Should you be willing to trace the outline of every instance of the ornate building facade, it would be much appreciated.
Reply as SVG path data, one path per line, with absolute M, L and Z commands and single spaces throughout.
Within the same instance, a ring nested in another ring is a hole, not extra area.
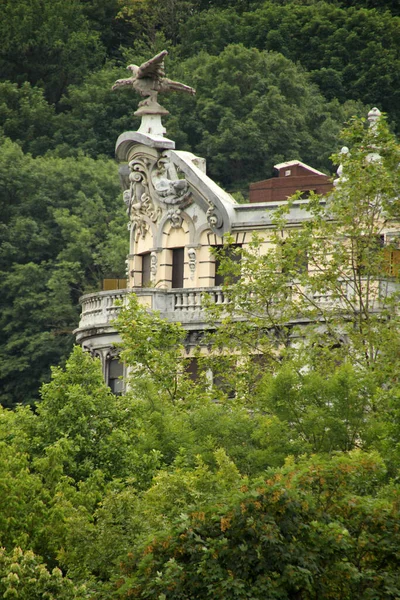
M 105 378 L 116 392 L 120 391 L 122 384 L 122 367 L 117 360 L 118 335 L 113 324 L 116 315 L 131 293 L 137 294 L 141 302 L 150 309 L 159 311 L 162 317 L 182 324 L 186 330 L 188 347 L 198 344 L 206 325 L 203 303 L 204 292 L 218 305 L 225 302 L 216 260 L 210 250 L 223 244 L 223 235 L 230 232 L 236 245 L 245 246 L 250 243 L 253 232 L 264 233 L 268 245 L 268 230 L 272 228 L 271 214 L 284 200 L 274 200 L 269 197 L 260 202 L 238 204 L 235 199 L 207 176 L 205 160 L 190 153 L 176 150 L 174 142 L 164 136 L 160 118 L 144 116 L 139 131 L 122 133 L 116 144 L 116 159 L 121 163 L 120 175 L 127 212 L 130 242 L 127 260 L 127 289 L 110 290 L 84 295 L 81 300 L 82 310 L 79 326 L 75 333 L 77 342 L 93 354 L 101 358 Z M 297 190 L 299 170 L 307 190 L 307 172 L 310 185 L 315 187 L 316 176 L 320 185 L 328 185 L 325 175 L 297 161 L 291 161 L 289 170 L 286 164 L 276 166 L 278 178 L 285 178 L 285 193 L 287 197 Z M 300 226 L 308 214 L 301 208 L 308 200 L 300 198 L 291 209 L 290 221 L 293 227 Z
M 153 83 L 153 65 L 161 65 L 165 52 L 140 67 L 130 66 L 134 77 L 116 83 L 121 85 L 142 84 L 143 78 L 150 89 L 143 94 L 151 97 L 142 102 L 136 114 L 142 116 L 140 130 L 124 132 L 118 139 L 116 145 L 116 158 L 121 163 L 120 174 L 127 213 L 129 236 L 129 253 L 127 257 L 127 289 L 109 289 L 81 297 L 82 312 L 79 326 L 75 333 L 77 342 L 101 360 L 105 379 L 116 394 L 123 391 L 123 366 L 118 360 L 119 337 L 113 322 L 131 293 L 135 293 L 143 305 L 159 312 L 162 318 L 181 323 L 187 333 L 186 346 L 188 351 L 199 344 L 207 324 L 203 299 L 222 305 L 226 302 L 216 259 L 211 249 L 222 245 L 225 234 L 229 233 L 236 246 L 246 247 L 251 241 L 254 231 L 262 238 L 264 250 L 271 248 L 270 233 L 273 227 L 272 213 L 297 190 L 301 191 L 298 199 L 292 204 L 286 228 L 300 228 L 308 218 L 307 206 L 309 191 L 328 193 L 332 186 L 326 175 L 298 161 L 292 161 L 275 165 L 275 178 L 250 185 L 250 203 L 240 204 L 207 176 L 205 160 L 190 153 L 177 150 L 173 141 L 164 136 L 165 131 L 160 118 L 167 112 L 158 104 Z M 381 113 L 373 108 L 368 115 L 372 126 Z M 166 81 L 159 69 L 161 81 Z

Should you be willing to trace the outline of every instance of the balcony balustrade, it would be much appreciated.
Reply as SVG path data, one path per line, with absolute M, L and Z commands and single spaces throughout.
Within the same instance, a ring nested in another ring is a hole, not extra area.
M 111 327 L 122 307 L 127 305 L 129 296 L 132 292 L 136 294 L 142 304 L 152 310 L 159 311 L 161 317 L 171 321 L 189 325 L 205 323 L 205 305 L 226 305 L 229 301 L 222 287 L 210 287 L 208 288 L 181 288 L 177 289 L 133 288 L 99 292 L 85 295 L 81 299 L 82 311 L 78 330 L 106 327 Z M 344 295 L 335 299 L 330 291 L 311 294 L 316 306 L 320 306 L 321 310 L 333 307 L 347 309 L 348 305 L 344 300 L 345 296 L 350 301 L 354 301 L 354 288 L 348 281 L 342 280 L 342 284 Z M 379 310 L 390 295 L 399 293 L 399 284 L 385 280 L 381 280 L 376 288 L 375 300 L 371 306 L 371 310 Z M 291 291 L 292 298 L 300 292 L 294 285 Z
M 129 296 L 132 292 L 136 294 L 141 302 L 150 309 L 159 311 L 162 317 L 174 321 L 178 321 L 183 323 L 197 321 L 204 321 L 204 309 L 206 297 L 208 304 L 222 305 L 227 303 L 227 299 L 222 289 L 218 287 L 210 288 L 178 289 L 134 288 L 123 290 L 104 291 L 86 295 L 81 298 L 81 304 L 82 308 L 79 329 L 82 329 L 111 326 L 123 306 L 127 305 Z

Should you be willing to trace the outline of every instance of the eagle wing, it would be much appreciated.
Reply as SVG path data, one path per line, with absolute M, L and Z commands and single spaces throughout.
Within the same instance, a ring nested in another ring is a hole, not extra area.
M 164 68 L 164 57 L 169 53 L 165 50 L 164 50 L 140 66 L 138 71 L 137 78 L 146 78 L 159 79 L 165 75 Z

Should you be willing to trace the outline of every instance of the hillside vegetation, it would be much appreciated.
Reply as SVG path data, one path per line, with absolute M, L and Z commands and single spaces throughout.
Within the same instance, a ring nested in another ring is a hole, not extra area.
M 393 131 L 398 130 L 399 2 L 290 0 L 286 1 L 85 0 L 6 1 L 1 21 L 0 82 L 0 232 L 0 490 L 0 597 L 10 600 L 398 600 L 400 596 L 399 516 L 400 500 L 400 337 L 398 239 L 381 244 L 387 223 L 400 221 L 400 148 Z M 122 357 L 130 374 L 127 394 L 116 397 L 104 382 L 100 361 L 72 344 L 80 294 L 98 289 L 105 273 L 123 274 L 127 242 L 126 220 L 112 148 L 118 134 L 139 124 L 132 115 L 139 100 L 128 93 L 113 94 L 109 88 L 128 62 L 140 62 L 165 47 L 169 49 L 168 74 L 197 88 L 196 98 L 166 97 L 168 134 L 182 147 L 207 156 L 210 174 L 230 190 L 245 193 L 249 182 L 270 175 L 274 161 L 299 158 L 328 172 L 340 161 L 344 174 L 326 202 L 311 194 L 305 228 L 287 228 L 291 202 L 274 212 L 269 247 L 262 249 L 257 235 L 239 254 L 226 240 L 217 253 L 227 304 L 209 306 L 208 353 L 199 353 L 197 380 L 189 376 L 190 357 L 184 350 L 185 330 L 141 306 L 133 293 L 117 318 Z M 389 112 L 372 129 L 362 117 L 340 127 L 354 112 L 364 115 L 374 103 Z M 351 151 L 328 157 L 344 143 Z M 217 379 L 210 385 L 210 367 Z

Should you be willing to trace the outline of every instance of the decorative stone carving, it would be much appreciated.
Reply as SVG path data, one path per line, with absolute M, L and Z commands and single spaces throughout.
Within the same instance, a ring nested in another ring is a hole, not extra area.
M 209 202 L 209 207 L 206 213 L 206 217 L 211 229 L 216 229 L 222 226 L 222 218 L 215 206 L 212 202 Z
M 130 173 L 129 177 L 130 183 L 130 200 L 129 204 L 131 213 L 132 220 L 137 221 L 146 216 L 153 222 L 157 222 L 161 214 L 161 208 L 154 203 L 152 199 L 151 172 L 152 167 L 150 159 L 144 158 L 136 158 L 129 163 Z
M 181 214 L 181 210 L 178 208 L 174 208 L 176 209 L 171 209 L 167 212 L 167 216 L 171 222 L 172 229 L 173 228 L 174 228 L 178 229 L 182 227 L 183 219 Z
M 189 331 L 187 334 L 184 342 L 187 352 L 189 352 L 190 348 L 190 347 L 199 345 L 203 342 L 204 336 L 204 330 L 196 330 L 192 331 Z
M 169 113 L 158 104 L 157 99 L 158 93 L 162 93 L 174 91 L 188 93 L 195 96 L 195 90 L 191 87 L 181 83 L 169 79 L 165 77 L 164 66 L 164 59 L 168 52 L 164 50 L 140 66 L 134 64 L 128 65 L 127 69 L 131 71 L 132 75 L 130 78 L 117 80 L 112 88 L 113 90 L 124 87 L 132 88 L 146 99 L 139 103 L 140 109 L 134 114 L 167 114 Z
M 150 257 L 150 266 L 151 282 L 155 282 L 157 274 L 157 270 L 158 260 L 156 252 L 152 251 Z
M 157 202 L 164 206 L 187 206 L 190 202 L 191 194 L 186 179 L 179 179 L 175 166 L 171 163 L 169 151 L 163 151 L 152 174 L 152 181 L 156 195 Z
M 160 198 L 166 204 L 170 205 L 174 205 L 181 202 L 187 198 L 188 194 L 188 185 L 186 180 L 180 180 L 172 181 L 165 178 L 160 178 L 155 184 L 155 188 Z
M 189 248 L 188 251 L 189 265 L 190 275 L 190 279 L 193 280 L 194 278 L 196 268 L 197 260 L 196 253 L 196 249 L 194 248 Z
M 127 211 L 126 211 L 128 215 L 130 214 L 131 202 L 132 198 L 131 197 L 131 191 L 130 189 L 126 189 L 123 193 L 123 200 L 127 208 Z
M 90 344 L 83 344 L 82 346 L 83 350 L 89 353 L 92 358 L 96 358 L 100 360 L 104 379 L 106 380 L 107 374 L 107 362 L 111 355 L 116 356 L 118 355 L 118 350 L 111 349 L 108 347 L 99 348 L 95 348 Z
M 175 167 L 171 162 L 168 151 L 164 151 L 155 155 L 144 156 L 139 154 L 129 162 L 129 168 L 130 172 L 129 176 L 130 188 L 124 191 L 123 196 L 131 222 L 138 230 L 144 239 L 149 228 L 149 222 L 157 223 L 165 210 L 174 228 L 181 228 L 183 219 L 180 211 L 193 202 L 191 192 L 185 179 L 179 179 Z

